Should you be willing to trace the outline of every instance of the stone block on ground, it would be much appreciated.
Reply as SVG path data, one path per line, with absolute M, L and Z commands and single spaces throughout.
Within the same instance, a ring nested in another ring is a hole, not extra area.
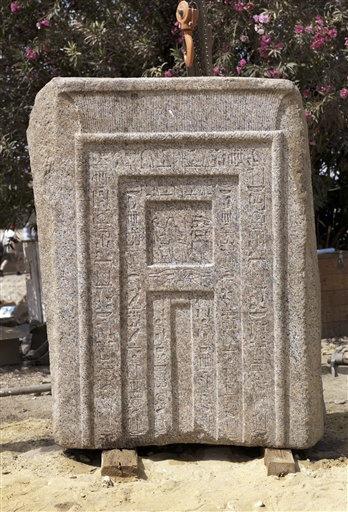
M 138 461 L 138 456 L 136 450 L 126 450 L 128 449 L 121 450 L 116 449 L 112 450 L 106 450 L 102 452 L 101 469 L 101 476 L 118 477 L 129 477 L 133 476 L 135 477 L 139 476 Z
M 294 458 L 291 450 L 274 449 L 270 449 L 266 448 L 264 455 L 264 463 L 267 469 L 267 475 L 283 476 L 290 473 L 295 473 L 300 470 L 297 462 Z
M 55 78 L 37 96 L 31 116 L 28 136 L 40 238 L 40 253 L 53 378 L 54 430 L 57 443 L 70 448 L 119 448 L 176 443 L 207 443 L 303 449 L 315 444 L 323 435 L 323 404 L 320 368 L 320 301 L 307 130 L 300 94 L 291 82 L 284 80 L 203 77 L 172 79 L 119 79 Z

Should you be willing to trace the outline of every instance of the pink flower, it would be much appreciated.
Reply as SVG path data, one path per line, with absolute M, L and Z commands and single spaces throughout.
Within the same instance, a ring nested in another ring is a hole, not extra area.
M 253 10 L 255 6 L 254 7 L 254 3 L 250 2 L 248 2 L 245 6 L 245 10 L 249 11 Z
M 261 46 L 269 46 L 271 44 L 272 40 L 271 36 L 267 34 L 263 35 L 262 34 L 261 41 Z
M 254 8 L 254 4 L 253 2 L 249 2 L 245 3 L 243 1 L 239 0 L 240 1 L 235 2 L 233 6 L 234 10 L 237 12 L 250 11 Z M 228 0 L 225 0 L 225 3 L 229 3 Z
M 295 24 L 294 30 L 295 34 L 303 34 L 305 30 L 303 26 L 304 25 L 297 24 L 296 26 Z
M 327 36 L 328 34 L 329 39 L 335 39 L 337 36 L 337 30 L 336 28 L 332 28 L 327 31 Z
M 215 66 L 213 69 L 213 75 L 216 76 L 224 76 L 225 72 L 225 69 L 221 66 Z
M 31 48 L 27 48 L 25 52 L 25 57 L 30 61 L 36 61 L 39 57 L 39 53 L 35 50 Z
M 244 2 L 240 1 L 236 2 L 235 2 L 233 7 L 236 12 L 242 12 L 244 10 L 245 6 Z
M 240 41 L 244 43 L 247 43 L 249 41 L 249 37 L 246 35 L 241 35 L 240 37 Z
M 261 57 L 263 58 L 267 58 L 269 55 L 269 51 L 271 50 L 267 47 L 265 48 L 259 47 L 258 50 L 260 54 Z
M 333 86 L 329 84 L 321 84 L 323 85 L 318 85 L 316 88 L 317 92 L 318 92 L 324 95 L 327 94 L 328 94 L 333 91 Z
M 263 58 L 267 58 L 269 53 L 270 49 L 269 45 L 271 44 L 271 37 L 269 35 L 265 34 L 266 35 L 262 35 L 260 42 L 260 46 L 258 49 L 259 52 L 261 57 Z
M 173 77 L 174 75 L 174 73 L 172 69 L 169 69 L 164 72 L 164 77 L 169 78 Z
M 324 26 L 324 22 L 325 23 L 323 18 L 319 15 L 318 14 L 315 18 L 315 20 L 316 24 L 320 26 Z
M 311 93 L 310 89 L 307 88 L 303 90 L 302 93 L 303 98 L 307 99 L 308 98 L 310 97 Z
M 236 69 L 238 76 L 244 68 L 247 64 L 247 63 L 246 59 L 242 58 L 238 63 L 237 67 L 236 68 Z
M 180 24 L 177 20 L 173 25 L 171 30 L 171 34 L 174 35 L 176 35 L 179 31 L 180 33 Z
M 348 88 L 344 87 L 345 88 L 342 88 L 339 92 L 340 97 L 343 99 L 347 99 L 348 97 Z
M 172 27 L 171 32 L 171 33 L 176 39 L 177 43 L 181 44 L 183 40 L 182 34 L 180 28 L 180 24 L 179 22 L 175 22 Z
M 347 47 L 348 47 L 348 37 L 345 37 L 345 39 L 344 46 Z
M 270 50 L 269 45 L 270 45 L 272 41 L 271 36 L 270 36 L 266 34 L 261 36 L 259 52 L 262 57 L 268 56 L 269 48 Z
M 316 34 L 312 40 L 311 45 L 310 43 L 310 48 L 314 50 L 318 50 L 322 48 L 325 44 L 325 39 L 322 35 L 318 34 Z
M 270 19 L 270 18 L 269 14 L 265 13 L 261 13 L 261 14 L 253 16 L 253 21 L 254 19 L 255 23 L 265 24 L 269 23 Z
M 313 27 L 311 25 L 307 25 L 304 30 L 305 30 L 306 33 L 312 33 L 313 31 Z
M 265 13 L 261 13 L 259 16 L 259 23 L 264 24 L 266 24 L 270 22 L 270 18 L 269 14 Z
M 39 29 L 45 28 L 49 28 L 50 26 L 50 21 L 47 19 L 42 19 L 36 23 L 36 27 Z
M 265 76 L 269 78 L 279 78 L 281 75 L 281 71 L 277 68 L 270 68 L 265 71 Z
M 305 118 L 307 121 L 308 122 L 312 120 L 313 118 L 313 117 L 312 113 L 306 110 L 306 111 L 304 112 Z
M 272 43 L 272 39 L 270 35 L 268 34 L 263 34 L 260 40 L 260 46 L 258 49 L 259 52 L 261 57 L 264 58 L 268 57 L 271 49 L 274 49 L 279 51 L 283 49 L 284 47 L 284 43 L 282 42 Z
M 10 9 L 11 13 L 15 14 L 20 12 L 23 8 L 23 7 L 19 2 L 15 1 L 12 1 L 10 5 Z

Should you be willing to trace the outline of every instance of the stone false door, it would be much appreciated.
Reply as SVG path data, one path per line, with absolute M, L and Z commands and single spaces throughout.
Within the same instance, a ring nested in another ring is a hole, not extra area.
M 299 91 L 289 80 L 219 77 L 160 79 L 55 78 L 40 91 L 31 114 L 28 139 L 38 221 L 43 288 L 51 357 L 54 437 L 57 443 L 68 448 L 119 448 L 179 442 L 200 442 L 303 449 L 313 445 L 323 436 L 323 403 L 320 367 L 320 319 L 319 288 L 307 130 Z
M 273 355 L 272 222 L 271 175 L 265 171 L 272 166 L 273 134 L 268 134 L 247 145 L 231 134 L 220 144 L 203 143 L 197 150 L 196 136 L 188 135 L 177 142 L 175 149 L 151 136 L 145 145 L 136 143 L 122 150 L 122 136 L 109 136 L 98 143 L 92 135 L 80 135 L 81 152 L 84 156 L 81 170 L 82 190 L 81 205 L 88 203 L 87 213 L 88 249 L 92 271 L 89 287 L 90 308 L 93 314 L 91 330 L 95 376 L 93 394 L 95 420 L 89 419 L 90 435 L 105 437 L 110 434 L 99 430 L 98 424 L 108 424 L 120 434 L 120 444 L 175 442 L 249 442 L 256 436 L 263 442 L 273 431 L 275 425 Z M 90 400 L 92 389 L 87 389 L 86 400 Z

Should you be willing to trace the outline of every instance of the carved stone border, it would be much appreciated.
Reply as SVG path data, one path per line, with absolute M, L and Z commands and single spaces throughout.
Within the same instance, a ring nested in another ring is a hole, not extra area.
M 287 430 L 288 420 L 287 388 L 288 384 L 288 343 L 286 331 L 285 304 L 286 285 L 285 280 L 285 248 L 281 241 L 283 239 L 285 211 L 282 169 L 287 169 L 282 163 L 284 159 L 282 142 L 284 137 L 281 130 L 264 132 L 256 131 L 218 132 L 130 133 L 79 133 L 75 135 L 76 163 L 76 208 L 78 288 L 79 292 L 78 304 L 79 314 L 79 364 L 80 386 L 80 405 L 81 409 L 80 424 L 82 446 L 93 445 L 94 429 L 92 390 L 89 375 L 90 370 L 93 366 L 91 344 L 91 329 L 89 313 L 89 288 L 90 284 L 89 267 L 86 263 L 89 259 L 87 214 L 89 209 L 86 194 L 85 149 L 89 144 L 111 144 L 115 146 L 126 142 L 133 145 L 144 143 L 152 144 L 163 143 L 170 145 L 176 142 L 184 142 L 190 145 L 197 143 L 211 145 L 215 142 L 270 142 L 272 147 L 272 227 L 273 239 L 279 243 L 273 243 L 273 294 L 274 316 L 274 372 L 275 384 L 276 446 L 286 445 L 288 434 Z

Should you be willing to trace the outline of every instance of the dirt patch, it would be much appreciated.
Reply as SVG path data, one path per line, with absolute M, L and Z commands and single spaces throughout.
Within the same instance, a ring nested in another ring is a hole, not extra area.
M 50 393 L 46 393 L 38 396 L 32 395 L 21 395 L 13 397 L 4 397 L 0 398 L 0 423 L 3 424 L 7 422 L 22 420 L 27 420 L 32 418 L 51 419 L 52 399 Z M 16 388 L 42 384 L 46 384 L 51 382 L 51 378 L 48 368 L 39 368 L 17 369 L 2 367 L 0 369 L 0 389 Z
M 5 304 L 9 303 L 13 303 L 17 304 L 25 297 L 26 293 L 26 274 L 19 275 L 7 274 L 1 278 L 0 276 L 1 303 Z
M 265 504 L 260 509 L 280 512 L 305 511 L 318 512 L 347 511 L 347 455 L 348 440 L 347 417 L 347 380 L 346 369 L 340 369 L 340 375 L 336 379 L 331 376 L 326 362 L 327 354 L 323 353 L 323 380 L 327 414 L 326 431 L 323 440 L 313 449 L 296 453 L 302 472 L 281 478 L 267 477 L 260 452 L 256 450 L 231 447 L 181 446 L 141 449 L 142 479 L 115 482 L 113 487 L 103 487 L 100 472 L 100 451 L 76 451 L 64 452 L 54 444 L 50 416 L 51 396 L 41 396 L 34 399 L 32 395 L 1 399 L 2 499 L 2 512 L 44 512 L 169 511 L 253 511 L 257 502 Z M 49 378 L 46 374 L 36 370 L 29 372 L 0 373 L 1 388 L 5 380 L 17 386 L 20 381 L 22 385 L 37 384 Z M 323 352 L 331 352 L 337 343 L 323 342 Z

